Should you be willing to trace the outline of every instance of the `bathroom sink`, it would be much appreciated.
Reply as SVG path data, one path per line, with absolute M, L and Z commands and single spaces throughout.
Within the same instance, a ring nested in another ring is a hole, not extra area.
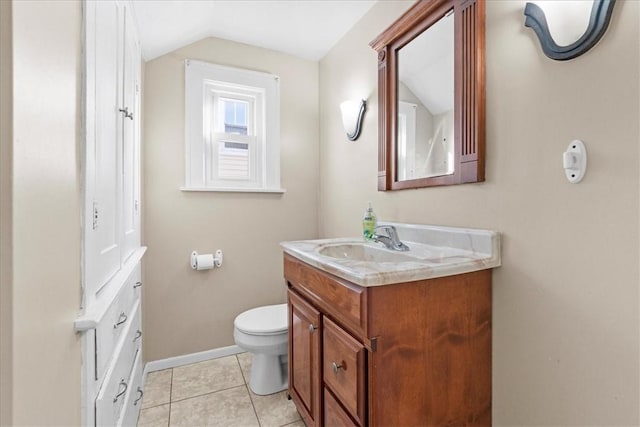
M 318 249 L 319 254 L 325 256 L 343 260 L 348 260 L 383 263 L 384 262 L 407 262 L 416 261 L 417 259 L 404 253 L 396 252 L 372 246 L 366 243 L 357 243 L 338 244 L 332 244 L 323 246 Z
M 361 286 L 377 286 L 443 277 L 488 269 L 500 266 L 500 235 L 495 231 L 424 225 L 382 222 L 396 227 L 399 239 L 407 244 L 411 250 L 405 252 L 391 250 L 378 243 L 363 241 L 361 237 L 341 237 L 313 240 L 282 242 L 281 245 L 286 254 L 321 270 Z

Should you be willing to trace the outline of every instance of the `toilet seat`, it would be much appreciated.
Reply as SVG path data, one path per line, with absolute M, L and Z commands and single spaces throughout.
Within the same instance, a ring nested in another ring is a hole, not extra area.
M 288 330 L 287 308 L 287 304 L 282 304 L 259 307 L 245 311 L 236 317 L 234 321 L 235 328 L 244 333 L 252 335 L 276 335 L 281 334 Z

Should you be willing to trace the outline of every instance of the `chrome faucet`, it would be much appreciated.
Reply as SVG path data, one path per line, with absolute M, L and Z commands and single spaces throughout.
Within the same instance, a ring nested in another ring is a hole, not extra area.
M 387 249 L 399 251 L 407 251 L 410 249 L 407 245 L 400 241 L 395 226 L 391 225 L 381 225 L 376 227 L 372 240 L 375 242 L 383 243 Z M 379 230 L 381 231 L 385 231 L 386 235 L 379 234 Z

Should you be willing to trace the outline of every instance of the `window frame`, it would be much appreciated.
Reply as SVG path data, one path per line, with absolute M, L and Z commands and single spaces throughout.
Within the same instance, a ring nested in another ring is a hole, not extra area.
M 280 186 L 280 102 L 279 77 L 272 74 L 236 68 L 188 59 L 185 62 L 185 184 L 180 190 L 187 191 L 228 191 L 251 192 L 285 192 Z M 247 111 L 248 135 L 251 127 L 255 128 L 255 136 L 214 132 L 214 121 L 216 96 L 253 102 L 253 123 L 249 124 L 249 111 Z M 221 141 L 249 143 L 253 162 L 250 167 L 250 179 L 222 178 L 215 174 L 218 145 Z

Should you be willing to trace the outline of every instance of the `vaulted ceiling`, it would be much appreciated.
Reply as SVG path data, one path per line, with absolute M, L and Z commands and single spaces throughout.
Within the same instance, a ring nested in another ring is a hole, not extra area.
M 216 37 L 267 48 L 312 60 L 320 60 L 330 49 L 376 2 L 371 0 L 133 0 L 134 12 L 138 22 L 144 59 L 150 60 L 207 37 Z

